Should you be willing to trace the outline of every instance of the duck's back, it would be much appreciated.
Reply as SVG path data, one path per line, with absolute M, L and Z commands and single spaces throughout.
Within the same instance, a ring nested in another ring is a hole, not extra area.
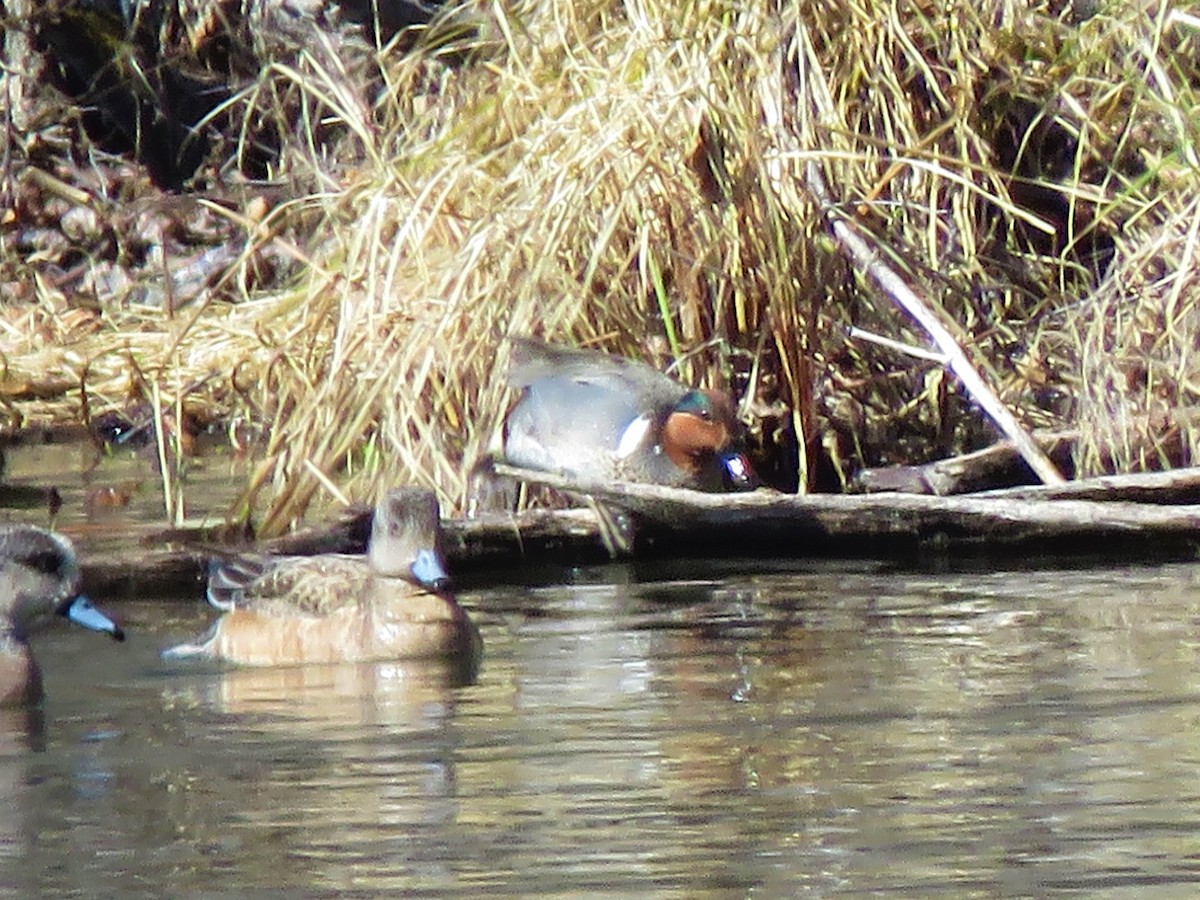
M 558 381 L 589 385 L 599 391 L 606 391 L 631 398 L 630 402 L 644 408 L 650 407 L 668 409 L 675 405 L 688 389 L 680 383 L 642 362 L 601 352 L 554 346 L 529 338 L 513 338 L 508 377 L 509 385 L 520 390 L 537 382 Z
M 245 584 L 236 607 L 265 616 L 301 616 L 322 617 L 359 607 L 366 593 L 367 582 L 372 576 L 365 557 L 330 553 L 311 557 L 277 557 L 266 562 L 258 574 Z

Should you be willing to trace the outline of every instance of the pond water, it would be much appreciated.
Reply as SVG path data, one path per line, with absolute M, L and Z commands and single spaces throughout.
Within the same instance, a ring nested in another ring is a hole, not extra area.
M 422 664 L 223 671 L 163 663 L 158 650 L 205 627 L 211 616 L 197 598 L 146 599 L 117 604 L 131 637 L 124 646 L 63 627 L 39 637 L 48 693 L 41 720 L 5 719 L 0 774 L 0 888 L 11 895 L 184 896 L 276 890 L 291 895 L 376 894 L 530 896 L 730 897 L 879 892 L 964 896 L 1079 894 L 1189 896 L 1200 874 L 1196 835 L 1200 817 L 1200 679 L 1195 662 L 1200 616 L 1200 566 L 1182 565 L 1100 570 L 932 574 L 874 566 L 730 563 L 717 568 L 680 561 L 668 566 L 605 566 L 463 592 L 484 633 L 486 658 L 474 684 Z
M 474 580 L 459 594 L 482 628 L 486 653 L 475 680 L 426 663 L 228 671 L 163 662 L 159 650 L 202 632 L 214 615 L 198 595 L 97 599 L 124 621 L 130 637 L 124 645 L 63 626 L 36 637 L 48 695 L 41 712 L 0 716 L 0 895 L 207 896 L 212 894 L 488 896 L 769 897 L 811 894 L 1192 896 L 1200 879 L 1200 673 L 1200 564 L 925 572 L 889 564 L 680 560 L 648 564 L 518 570 Z M 119 515 L 158 515 L 143 462 L 113 459 L 63 490 L 62 524 L 87 547 L 113 533 L 112 514 L 85 507 L 87 493 L 130 468 L 148 501 Z M 37 482 L 32 460 L 17 453 L 8 481 L 17 489 Z M 236 485 L 217 463 L 200 474 Z

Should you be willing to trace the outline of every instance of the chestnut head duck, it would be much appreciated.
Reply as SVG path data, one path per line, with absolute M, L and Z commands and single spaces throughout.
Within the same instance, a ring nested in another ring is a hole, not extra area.
M 510 464 L 588 481 L 621 480 L 711 491 L 742 490 L 755 487 L 755 478 L 748 461 L 738 448 L 738 426 L 732 401 L 723 393 L 692 389 L 640 362 L 600 352 L 559 347 L 528 338 L 514 338 L 508 384 L 522 393 L 504 422 L 502 455 Z

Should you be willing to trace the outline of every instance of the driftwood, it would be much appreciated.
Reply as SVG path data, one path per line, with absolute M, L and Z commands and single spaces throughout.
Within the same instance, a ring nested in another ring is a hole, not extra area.
M 945 496 L 972 493 L 1014 485 L 1036 483 L 1036 479 L 1011 441 L 1002 441 L 978 451 L 918 466 L 891 466 L 861 470 L 854 478 L 854 488 L 867 493 L 899 492 Z M 1034 438 L 1045 453 L 1060 466 L 1066 462 L 1077 436 L 1077 431 L 1034 434 Z
M 364 553 L 372 512 L 365 507 L 352 509 L 336 523 L 306 529 L 254 545 L 222 543 L 218 529 L 173 530 L 145 535 L 137 548 L 117 553 L 88 554 L 85 540 L 80 545 L 86 590 L 98 598 L 139 596 L 146 593 L 202 596 L 208 561 L 214 556 L 235 554 L 247 550 L 259 553 L 307 555 L 318 553 Z M 480 569 L 510 566 L 525 562 L 576 563 L 607 560 L 595 515 L 588 509 L 552 510 L 535 509 L 513 515 L 492 514 L 473 519 L 444 520 L 448 561 L 457 579 L 469 585 L 471 573 Z
M 1154 476 L 1117 476 L 1027 490 L 1044 492 L 1036 499 L 1005 494 L 947 497 L 901 494 L 843 495 L 788 495 L 762 490 L 746 494 L 710 494 L 658 486 L 621 483 L 581 483 L 542 473 L 497 466 L 499 474 L 593 497 L 637 513 L 650 540 L 680 540 L 697 550 L 718 547 L 725 553 L 769 553 L 797 557 L 816 555 L 890 555 L 944 549 L 1028 552 L 1112 553 L 1137 548 L 1191 556 L 1200 540 L 1200 504 L 1165 505 L 1110 498 L 1148 495 Z M 1200 478 L 1200 471 L 1190 470 L 1175 480 L 1160 479 L 1180 496 L 1192 497 Z M 1056 490 L 1081 499 L 1039 499 Z
M 1096 501 L 1119 501 L 1162 506 L 1200 504 L 1200 467 L 1186 467 L 1162 472 L 1095 477 L 1057 485 L 1036 485 L 1008 488 L 984 492 L 974 496 L 986 499 L 994 498 L 1012 500 L 1061 500 L 1070 499 Z

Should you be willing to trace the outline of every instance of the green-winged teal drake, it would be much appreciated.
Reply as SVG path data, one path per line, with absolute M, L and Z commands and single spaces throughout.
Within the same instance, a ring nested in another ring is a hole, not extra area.
M 504 421 L 503 455 L 510 464 L 588 481 L 620 480 L 716 491 L 754 488 L 756 479 L 744 454 L 739 449 L 738 426 L 732 401 L 720 392 L 692 389 L 642 363 L 600 352 L 565 348 L 528 338 L 514 338 L 508 381 L 521 395 Z

